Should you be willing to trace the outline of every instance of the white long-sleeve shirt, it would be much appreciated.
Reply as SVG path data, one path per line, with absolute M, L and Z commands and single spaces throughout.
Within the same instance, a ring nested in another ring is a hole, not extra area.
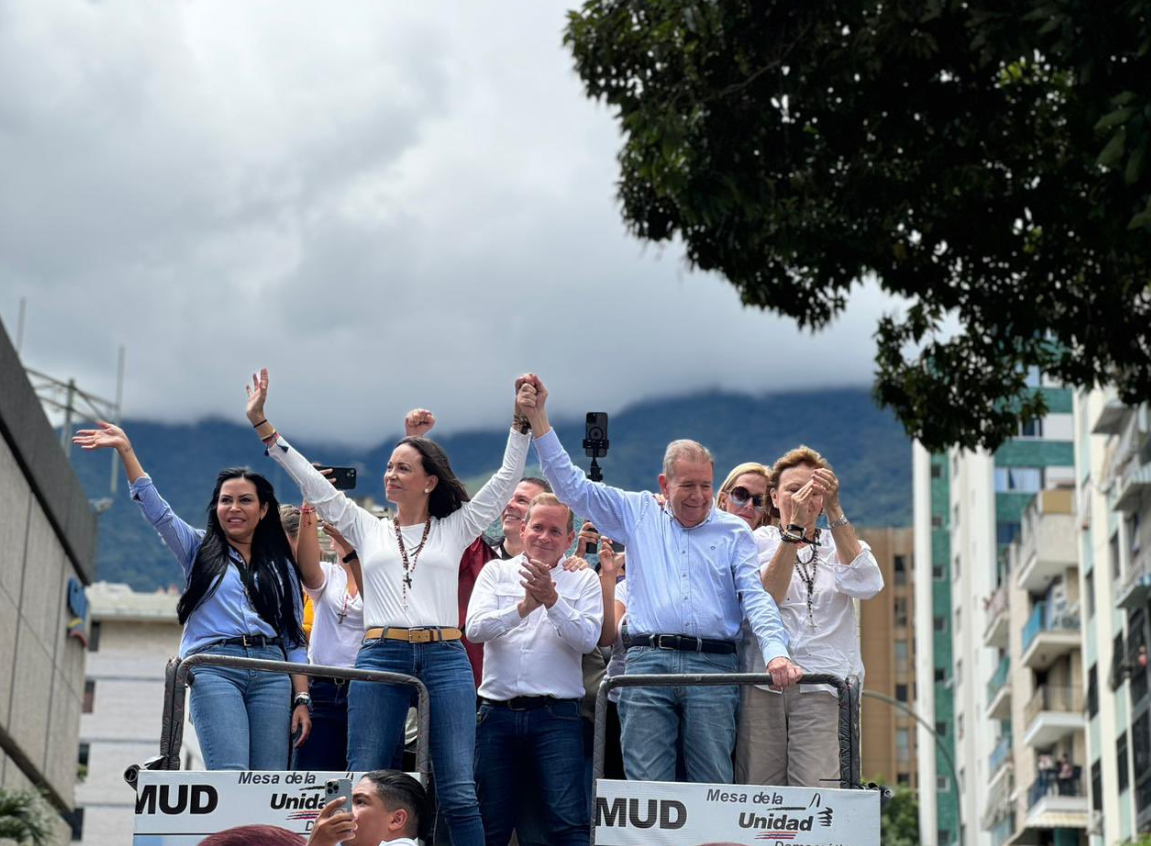
M 569 572 L 557 564 L 551 572 L 559 598 L 550 609 L 540 605 L 525 617 L 520 616 L 518 605 L 525 595 L 520 572 L 525 560 L 522 554 L 508 560 L 490 562 L 481 571 L 472 594 L 467 616 L 466 635 L 473 642 L 484 643 L 483 678 L 478 692 L 483 698 L 504 701 L 523 696 L 550 696 L 562 699 L 578 699 L 584 696 L 582 657 L 597 646 L 603 622 L 603 598 L 598 578 L 592 569 Z
M 870 599 L 880 592 L 884 586 L 882 574 L 868 544 L 860 540 L 861 553 L 848 564 L 841 563 L 831 532 L 823 531 L 815 554 L 815 566 L 796 563 L 785 599 L 779 606 L 780 615 L 789 639 L 792 660 L 807 673 L 828 673 L 843 677 L 858 675 L 862 683 L 864 672 L 857 631 L 858 625 L 853 599 Z M 782 541 L 776 527 L 761 527 L 754 532 L 759 554 L 761 577 Z M 813 573 L 814 589 L 811 620 L 808 613 L 808 588 L 800 572 L 804 565 L 809 574 Z M 743 665 L 746 672 L 765 672 L 754 650 L 745 650 L 746 660 L 751 659 L 751 666 Z M 803 693 L 831 689 L 823 686 L 800 686 Z M 799 557 L 806 561 L 812 548 L 805 546 L 799 549 Z
M 268 452 L 298 484 L 305 499 L 313 504 L 321 517 L 336 527 L 359 554 L 364 584 L 364 628 L 384 626 L 405 627 L 457 627 L 459 622 L 458 595 L 459 562 L 463 552 L 504 509 L 522 476 L 532 436 L 511 430 L 500 469 L 469 502 L 445 518 L 432 518 L 427 540 L 410 575 L 413 583 L 407 592 L 407 607 L 403 602 L 403 567 L 393 522 L 377 518 L 338 490 L 281 436 Z M 400 527 L 410 561 L 424 531 L 424 524 Z

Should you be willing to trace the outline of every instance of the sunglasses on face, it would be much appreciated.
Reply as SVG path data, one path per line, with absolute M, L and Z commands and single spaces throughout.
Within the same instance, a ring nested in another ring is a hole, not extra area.
M 731 503 L 738 509 L 744 508 L 750 503 L 755 511 L 762 512 L 765 507 L 765 495 L 759 494 L 751 494 L 744 486 L 736 486 L 729 491 L 728 496 Z

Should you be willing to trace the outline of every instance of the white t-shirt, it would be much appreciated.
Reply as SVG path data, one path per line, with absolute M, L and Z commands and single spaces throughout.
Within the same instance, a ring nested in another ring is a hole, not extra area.
M 392 520 L 381 520 L 338 490 L 281 436 L 269 450 L 269 454 L 280 464 L 300 487 L 305 499 L 313 504 L 321 517 L 337 528 L 359 555 L 364 583 L 364 627 L 457 627 L 459 623 L 458 591 L 459 563 L 463 552 L 505 508 L 522 476 L 532 435 L 511 430 L 500 469 L 471 500 L 445 518 L 432 518 L 426 543 L 408 573 L 411 580 L 404 603 L 402 558 Z M 400 528 L 410 563 L 424 533 L 425 523 Z
M 340 565 L 322 561 L 320 565 L 324 573 L 324 581 L 318 589 L 303 588 L 313 601 L 314 619 L 308 649 L 308 659 L 311 664 L 340 667 L 353 667 L 364 634 L 362 597 L 358 593 L 354 598 L 347 594 L 348 574 Z

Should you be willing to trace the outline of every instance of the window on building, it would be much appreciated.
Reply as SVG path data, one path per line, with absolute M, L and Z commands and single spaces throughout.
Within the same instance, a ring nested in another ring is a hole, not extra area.
M 1121 578 L 1121 570 L 1120 549 L 1118 531 L 1111 536 L 1109 543 L 1109 559 L 1111 576 L 1114 584 L 1118 585 Z
M 894 643 L 894 648 L 895 666 L 897 671 L 906 671 L 909 667 L 909 645 L 907 640 L 896 640 Z
M 895 627 L 906 627 L 908 624 L 908 602 L 906 597 L 895 597 L 893 601 L 894 623 Z
M 1024 438 L 1039 438 L 1043 436 L 1043 420 L 1040 418 L 1025 422 L 1021 422 L 1018 436 Z
M 84 693 L 82 703 L 82 713 L 88 714 L 93 713 L 96 688 L 96 681 L 88 678 L 85 682 Z
M 101 629 L 101 621 L 92 621 L 90 629 L 88 647 L 88 652 L 95 652 L 99 650 Z
M 906 557 L 902 555 L 895 555 L 893 558 L 893 563 L 894 581 L 896 585 L 906 584 L 907 578 Z
M 997 524 L 997 543 L 1001 545 L 1008 545 L 1015 541 L 1019 535 L 1021 530 L 1021 523 L 1012 521 L 999 521 Z
M 930 477 L 933 479 L 938 479 L 942 478 L 942 465 L 933 461 L 930 466 Z
M 1102 782 L 1102 773 L 1101 760 L 1096 760 L 1091 766 L 1091 796 L 1092 808 L 1096 811 L 1101 812 L 1103 807 Z
M 949 829 L 943 828 L 937 829 L 937 834 L 939 846 L 950 846 L 951 842 L 951 833 Z M 947 789 L 939 788 L 939 792 L 951 791 L 949 787 Z M 944 776 L 939 778 L 943 780 L 947 780 Z
M 935 724 L 935 731 L 938 737 L 943 738 L 947 736 L 948 732 L 948 724 L 943 721 L 937 721 Z
M 958 581 L 961 574 L 961 557 L 957 554 L 952 561 L 952 580 Z
M 954 609 L 954 629 L 957 634 L 962 631 L 962 606 L 959 606 Z
M 937 667 L 934 670 L 934 681 L 937 683 L 945 683 L 946 679 L 946 669 Z
M 1117 754 L 1118 786 L 1120 793 L 1128 789 L 1129 784 L 1128 763 L 1128 743 L 1126 730 L 1119 737 L 1116 744 Z
M 1129 551 L 1131 558 L 1141 551 L 1140 526 L 1140 513 L 1135 510 L 1126 521 L 1126 525 Z
M 911 746 L 910 739 L 910 730 L 907 728 L 897 728 L 896 733 L 896 755 L 898 760 L 904 761 L 910 759 Z
M 909 773 L 897 773 L 897 784 L 901 786 L 910 786 L 911 780 Z
M 1043 473 L 1042 468 L 1028 467 L 995 467 L 995 492 L 1035 493 L 1042 489 L 1043 481 Z
M 71 840 L 75 842 L 83 839 L 84 807 L 78 807 L 65 817 L 71 828 Z
M 1136 783 L 1142 781 L 1151 768 L 1151 712 L 1145 711 L 1132 723 L 1131 736 L 1131 754 Z
M 965 734 L 964 727 L 965 722 L 963 713 L 956 716 L 957 733 L 957 737 L 960 741 L 963 739 Z M 963 782 L 962 777 L 962 770 L 960 773 L 960 789 L 962 792 L 962 786 Z
M 934 581 L 943 581 L 946 579 L 945 568 L 941 565 L 935 564 L 932 568 L 932 576 Z
M 1098 713 L 1098 669 L 1097 664 L 1092 664 L 1088 673 L 1087 707 L 1089 718 L 1094 718 Z
M 940 614 L 933 617 L 933 627 L 935 632 L 939 633 L 946 632 L 946 618 Z
M 956 659 L 955 664 L 954 677 L 956 685 L 961 685 L 963 676 L 962 671 L 963 666 L 962 659 Z
M 943 516 L 939 514 L 933 514 L 931 520 L 932 528 L 943 528 L 944 524 L 943 520 Z
M 895 698 L 901 702 L 908 702 L 908 684 L 897 684 L 895 687 Z
M 1084 582 L 1085 586 L 1085 600 L 1087 619 L 1090 620 L 1094 618 L 1095 614 L 1095 605 L 1096 601 L 1094 579 L 1094 569 L 1086 574 Z
M 939 775 L 936 780 L 938 792 L 950 792 L 951 786 L 949 777 L 944 775 Z M 948 842 L 946 838 L 941 837 L 941 843 Z M 951 834 L 947 833 L 947 838 L 949 838 Z
M 952 528 L 958 528 L 960 524 L 960 517 L 958 504 L 952 505 L 951 516 L 951 524 Z

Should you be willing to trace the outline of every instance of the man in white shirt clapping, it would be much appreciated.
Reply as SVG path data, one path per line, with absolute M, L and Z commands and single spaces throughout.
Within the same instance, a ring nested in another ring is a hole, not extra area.
M 551 844 L 586 844 L 589 836 L 589 807 L 583 780 L 583 743 L 579 703 L 584 694 L 581 657 L 596 647 L 602 626 L 603 606 L 599 582 L 593 569 L 570 572 L 559 565 L 575 537 L 572 512 L 551 494 L 540 494 L 533 499 L 521 529 L 524 553 L 508 560 L 491 562 L 480 572 L 469 607 L 465 634 L 475 643 L 485 643 L 477 733 L 476 784 L 487 844 L 506 845 L 516 824 L 522 802 L 536 805 Z

